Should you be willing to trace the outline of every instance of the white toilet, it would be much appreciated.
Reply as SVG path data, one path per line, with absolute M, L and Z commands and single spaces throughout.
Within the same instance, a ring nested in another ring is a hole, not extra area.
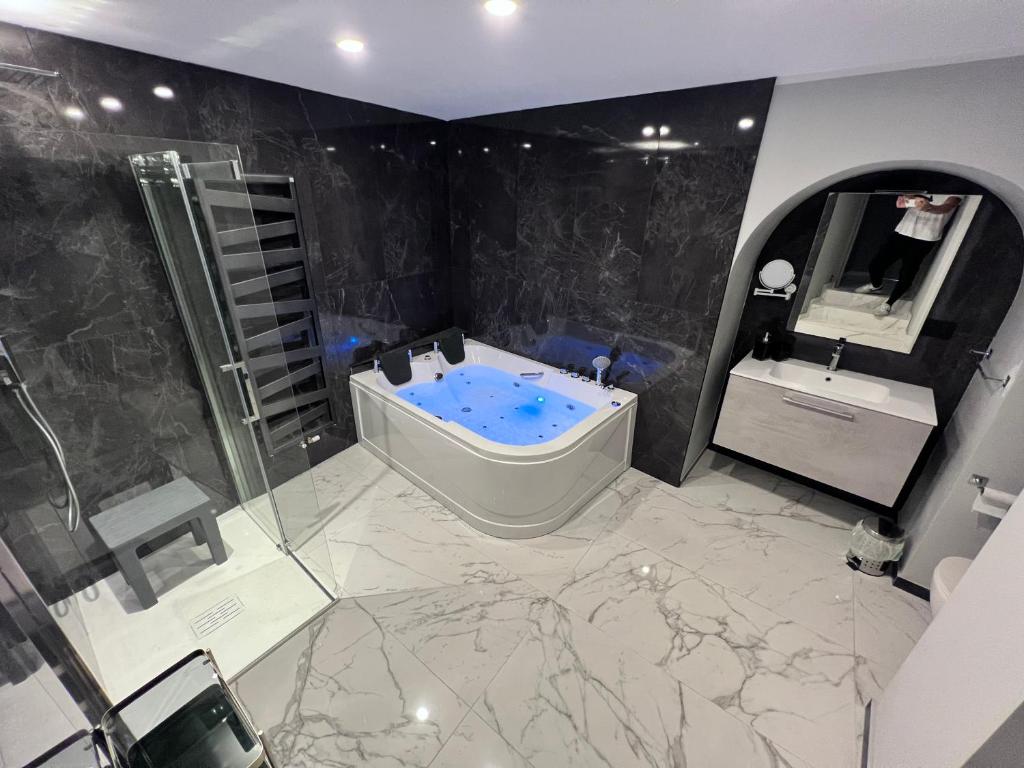
M 930 605 L 933 618 L 937 615 L 946 603 L 950 595 L 963 577 L 972 562 L 971 558 L 957 557 L 949 557 L 940 561 L 933 572 L 930 590 Z

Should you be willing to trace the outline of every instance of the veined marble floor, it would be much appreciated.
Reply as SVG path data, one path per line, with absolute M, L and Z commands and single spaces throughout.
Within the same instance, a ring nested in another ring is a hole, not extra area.
M 849 529 L 864 510 L 708 451 L 680 489 L 630 469 L 561 530 L 542 538 L 520 541 L 495 539 L 475 531 L 357 445 L 314 469 L 318 498 L 336 513 L 326 530 L 341 601 L 239 677 L 236 688 L 284 766 L 391 766 L 552 768 L 608 766 L 775 766 L 848 768 L 858 764 L 863 705 L 883 688 L 927 625 L 928 605 L 881 580 L 853 572 L 843 563 Z

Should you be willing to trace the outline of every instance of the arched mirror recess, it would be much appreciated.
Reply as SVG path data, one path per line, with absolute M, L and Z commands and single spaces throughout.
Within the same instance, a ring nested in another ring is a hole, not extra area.
M 779 222 L 758 257 L 730 361 L 734 371 L 766 336 L 775 340 L 774 357 L 815 364 L 827 373 L 830 362 L 840 370 L 929 389 L 934 398 L 934 417 L 921 450 L 895 493 L 872 499 L 868 494 L 871 486 L 850 480 L 848 489 L 836 477 L 815 478 L 808 468 L 780 468 L 893 510 L 899 509 L 938 435 L 945 427 L 979 364 L 978 352 L 985 353 L 1016 295 L 1024 265 L 1024 239 L 1019 221 L 995 194 L 974 182 L 946 173 L 908 169 L 866 174 L 850 178 L 810 195 Z M 796 290 L 787 301 L 767 296 L 757 276 L 766 265 L 783 259 L 793 266 Z M 998 386 L 1006 372 L 983 370 Z M 712 442 L 722 447 L 723 431 L 718 428 Z M 779 462 L 753 456 L 777 467 Z M 725 415 L 725 400 L 719 426 Z

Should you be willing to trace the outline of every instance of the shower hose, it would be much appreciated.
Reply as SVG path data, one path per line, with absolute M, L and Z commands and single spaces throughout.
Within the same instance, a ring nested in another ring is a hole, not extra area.
M 69 532 L 75 532 L 79 525 L 81 516 L 79 499 L 69 474 L 65 455 L 59 440 L 32 398 L 25 384 L 20 383 L 13 386 L 14 393 L 23 409 L 39 430 L 52 449 L 66 487 L 66 500 L 67 516 L 65 524 Z M 66 506 L 63 504 L 54 506 Z

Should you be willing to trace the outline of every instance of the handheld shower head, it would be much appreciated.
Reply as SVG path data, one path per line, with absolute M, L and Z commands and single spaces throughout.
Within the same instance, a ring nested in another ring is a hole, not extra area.
M 598 356 L 593 359 L 592 364 L 596 370 L 596 375 L 595 380 L 598 386 L 601 386 L 603 381 L 605 371 L 610 367 L 611 361 L 609 357 L 605 356 Z
M 15 363 L 12 349 L 4 336 L 0 336 L 0 384 L 6 386 L 15 387 L 22 384 L 23 380 Z

